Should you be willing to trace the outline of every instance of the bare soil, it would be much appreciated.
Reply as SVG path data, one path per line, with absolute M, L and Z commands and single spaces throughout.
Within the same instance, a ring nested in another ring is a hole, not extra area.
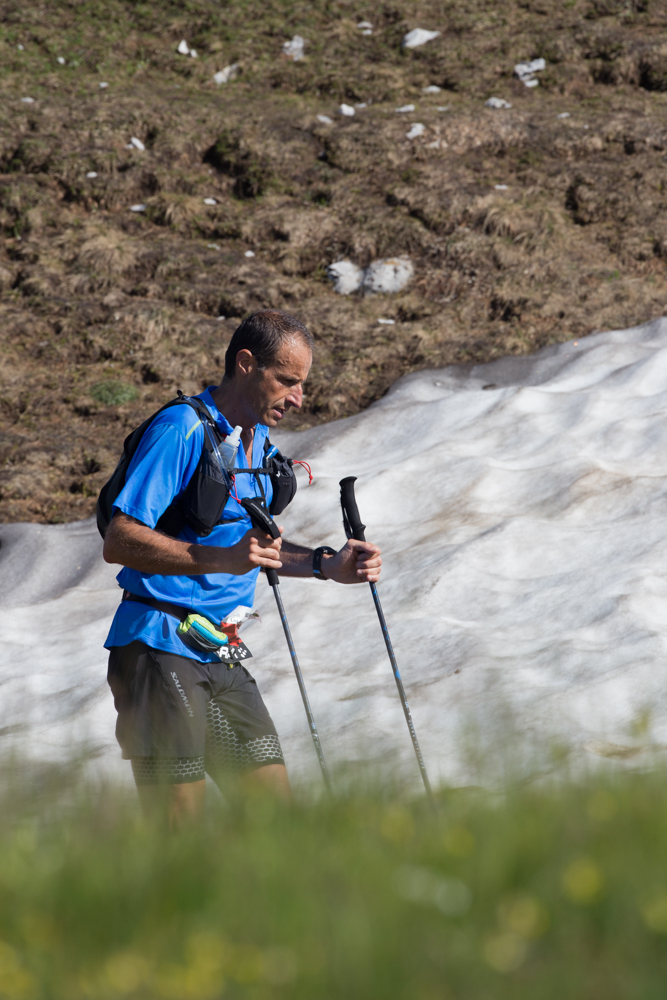
M 180 388 L 189 393 L 218 381 L 227 343 L 240 319 L 257 308 L 284 308 L 306 321 L 317 339 L 316 358 L 302 413 L 287 418 L 291 429 L 354 413 L 379 397 L 397 377 L 415 369 L 518 354 L 598 330 L 630 326 L 662 314 L 667 294 L 667 57 L 665 0 L 524 0 L 364 4 L 338 0 L 162 4 L 90 0 L 30 5 L 0 0 L 0 520 L 66 521 L 91 515 L 97 491 L 114 466 L 127 432 Z M 411 286 L 397 296 L 337 296 L 326 276 L 326 265 L 346 257 L 361 265 L 389 255 L 410 255 L 417 270 Z M 541 56 L 548 62 L 538 87 L 529 89 L 511 75 L 514 63 Z M 441 31 L 439 38 L 412 52 L 401 49 L 401 38 L 415 26 Z M 282 54 L 282 44 L 297 32 L 306 39 L 306 59 L 292 64 Z M 234 62 L 241 66 L 237 79 L 217 87 L 212 74 Z M 513 108 L 492 111 L 483 103 L 491 95 L 508 99 Z M 368 105 L 347 119 L 336 112 L 340 102 Z M 181 37 L 197 50 L 197 59 L 175 52 Z M 405 138 L 415 121 L 426 127 L 419 139 Z M 363 36 L 356 23 L 372 21 L 373 35 Z M 416 105 L 413 113 L 395 112 L 408 102 Z M 135 136 L 146 149 L 126 148 Z

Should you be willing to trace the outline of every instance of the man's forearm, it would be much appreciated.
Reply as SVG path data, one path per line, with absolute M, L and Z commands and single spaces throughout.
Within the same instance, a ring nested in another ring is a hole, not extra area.
M 104 557 L 107 562 L 116 563 L 147 574 L 174 575 L 199 575 L 225 571 L 220 568 L 220 549 L 181 541 L 155 531 L 125 515 L 117 514 L 110 523 L 105 539 Z
M 313 560 L 314 550 L 288 541 L 284 539 L 281 551 L 282 568 L 278 573 L 283 576 L 307 578 L 313 576 Z M 322 568 L 326 576 L 325 563 L 332 557 L 325 555 L 322 560 Z

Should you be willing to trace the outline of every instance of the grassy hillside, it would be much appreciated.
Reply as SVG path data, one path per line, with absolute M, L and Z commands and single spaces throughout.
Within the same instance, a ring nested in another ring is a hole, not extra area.
M 0 996 L 5 1000 L 280 1000 L 381 1000 L 529 1000 L 661 998 L 666 977 L 667 885 L 664 875 L 667 817 L 664 774 L 560 786 L 546 790 L 516 788 L 499 797 L 471 789 L 447 794 L 437 820 L 425 815 L 419 805 L 362 796 L 286 811 L 260 800 L 227 809 L 213 809 L 202 831 L 169 840 L 141 828 L 125 795 L 111 788 L 68 797 L 69 807 L 55 806 L 59 787 L 45 783 L 39 796 L 22 788 L 4 797 L 0 827 Z
M 55 521 L 88 517 L 127 431 L 178 388 L 194 392 L 216 380 L 231 332 L 247 312 L 267 305 L 291 310 L 308 322 L 317 338 L 317 360 L 298 427 L 352 413 L 379 397 L 398 376 L 416 368 L 520 353 L 599 329 L 631 325 L 662 314 L 667 291 L 664 171 L 667 152 L 667 5 L 664 0 L 539 0 L 355 4 L 342 0 L 204 3 L 57 2 L 29 5 L 0 0 L 0 460 L 0 519 Z M 377 257 L 408 254 L 417 267 L 413 283 L 399 296 L 337 296 L 326 277 L 326 265 L 346 256 L 363 267 Z M 538 86 L 530 90 L 511 75 L 515 62 L 541 56 L 547 61 Z M 401 49 L 403 34 L 416 26 L 441 31 L 440 37 L 413 51 Z M 296 32 L 306 38 L 305 59 L 290 63 L 281 50 Z M 236 63 L 237 78 L 217 86 L 212 75 Z M 341 102 L 368 105 L 346 119 L 335 111 Z M 509 111 L 485 108 L 489 95 L 509 100 Z M 197 59 L 176 52 L 182 38 L 197 51 Z M 425 132 L 411 141 L 405 135 L 416 121 Z M 356 27 L 361 18 L 374 24 L 371 36 Z

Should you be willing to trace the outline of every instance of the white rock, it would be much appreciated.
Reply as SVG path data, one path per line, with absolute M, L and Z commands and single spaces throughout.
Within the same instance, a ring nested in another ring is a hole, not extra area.
M 227 316 L 221 315 L 215 318 L 218 321 L 223 321 L 227 318 L 225 317 Z M 216 249 L 220 249 L 219 247 Z
M 421 89 L 425 94 L 433 94 L 441 92 L 442 88 L 436 85 L 430 85 Z
M 251 258 L 256 256 L 255 252 L 251 250 L 247 250 L 244 255 L 247 258 Z
M 65 57 L 59 56 L 56 60 L 59 64 L 64 66 L 66 63 L 66 62 L 64 58 Z
M 537 87 L 539 84 L 539 80 L 536 78 L 527 78 L 522 81 L 526 87 L 531 88 Z
M 213 77 L 214 82 L 218 85 L 224 84 L 236 78 L 238 75 L 240 68 L 240 64 L 236 63 L 228 66 L 222 70 L 215 73 Z
M 396 113 L 409 113 L 415 110 L 415 104 L 407 104 L 395 109 Z
M 372 28 L 366 28 L 361 31 L 361 34 L 365 36 L 369 36 L 373 34 Z
M 410 140 L 412 140 L 424 134 L 425 130 L 425 126 L 421 123 L 413 123 L 408 133 L 406 133 L 406 137 Z
M 299 35 L 295 35 L 290 41 L 283 44 L 283 54 L 293 61 L 298 61 L 304 58 L 304 53 L 305 41 L 303 37 Z
M 441 148 L 441 138 L 440 140 L 439 138 L 426 145 L 426 148 L 431 149 L 437 149 Z
M 338 113 L 344 116 L 351 117 L 355 115 L 355 110 L 352 106 L 342 103 L 338 109 Z
M 512 107 L 510 103 L 503 99 L 495 97 L 491 97 L 485 102 L 485 106 L 496 109 L 508 109 Z
M 146 208 L 146 204 L 137 204 L 130 206 L 129 210 L 136 213 L 140 213 L 145 212 Z
M 450 110 L 450 106 L 437 106 L 436 109 L 437 110 L 441 112 L 446 112 Z
M 204 198 L 203 202 L 205 205 L 212 206 L 216 205 L 217 203 L 216 199 L 211 197 L 206 197 L 208 198 Z
M 182 55 L 188 55 L 190 50 L 187 42 L 183 39 L 179 44 L 177 48 L 177 52 Z
M 516 64 L 514 67 L 514 75 L 521 79 L 528 77 L 537 72 L 543 71 L 546 67 L 546 62 L 542 57 L 529 62 Z
M 508 190 L 508 185 L 504 184 L 498 184 L 494 185 L 495 190 L 499 190 L 501 191 Z
M 367 107 L 367 103 L 366 102 L 363 102 L 355 104 L 355 108 L 359 109 L 363 109 Z
M 358 28 L 363 30 L 364 29 L 372 29 L 372 24 L 368 21 L 362 21 L 357 24 Z
M 383 325 L 395 325 L 395 321 L 394 319 L 384 318 L 379 318 L 377 321 L 378 324 Z
M 406 257 L 396 257 L 394 258 L 381 259 L 371 263 L 364 273 L 363 283 L 362 287 L 366 292 L 380 294 L 390 294 L 398 292 L 405 288 L 414 277 L 414 267 L 410 259 Z
M 343 295 L 348 295 L 359 290 L 362 284 L 364 276 L 363 270 L 351 261 L 347 260 L 341 260 L 330 265 L 327 269 L 328 276 L 334 283 L 334 291 Z
M 565 119 L 571 117 L 571 113 L 567 112 L 559 113 L 556 117 L 559 119 Z
M 24 47 L 23 44 L 18 43 L 17 48 L 20 51 L 24 51 Z
M 141 140 L 136 137 L 131 137 L 130 143 L 132 148 L 133 147 L 140 151 L 145 151 L 145 145 Z
M 197 51 L 193 49 L 191 49 L 189 53 L 189 55 L 193 58 L 197 58 Z
M 211 243 L 213 244 L 207 244 L 207 248 L 211 249 L 220 250 L 220 246 L 217 244 Z
M 322 114 L 318 114 L 316 117 L 319 122 L 326 125 L 330 125 L 333 124 L 333 120 L 326 115 Z
M 412 49 L 420 46 L 438 37 L 441 33 L 438 31 L 431 31 L 419 28 L 415 28 L 409 32 L 404 36 L 402 44 L 404 48 Z
M 109 83 L 107 82 L 100 82 L 99 84 L 99 88 L 101 89 L 105 89 L 109 87 Z
M 96 171 L 90 171 L 86 173 L 86 178 L 91 179 L 95 179 L 98 175 Z
M 21 102 L 24 103 L 30 104 L 35 103 L 35 99 L 31 97 L 23 97 L 25 98 L 21 98 Z

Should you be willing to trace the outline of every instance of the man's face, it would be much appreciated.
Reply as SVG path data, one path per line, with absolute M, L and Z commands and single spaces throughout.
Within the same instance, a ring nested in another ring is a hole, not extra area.
M 253 364 L 246 377 L 247 398 L 253 409 L 257 422 L 272 427 L 276 427 L 290 408 L 300 408 L 302 404 L 303 392 L 302 386 L 308 375 L 312 362 L 311 350 L 297 336 L 284 343 L 274 364 L 262 371 Z

